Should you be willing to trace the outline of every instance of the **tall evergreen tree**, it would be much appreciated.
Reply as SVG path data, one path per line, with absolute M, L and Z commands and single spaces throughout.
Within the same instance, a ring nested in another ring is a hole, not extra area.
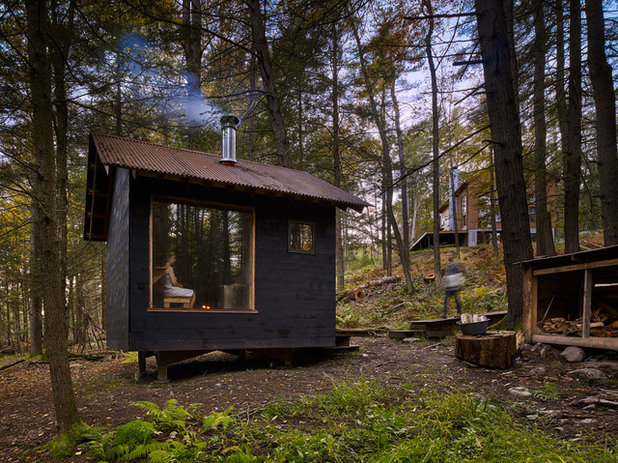
M 611 67 L 608 62 L 605 50 L 605 25 L 601 0 L 586 0 L 585 5 L 587 21 L 588 56 L 588 66 L 593 90 L 596 113 L 595 123 L 596 129 L 596 141 L 601 203 L 601 212 L 604 236 L 604 242 L 606 246 L 618 244 L 618 165 L 616 117 L 616 100 Z
M 505 265 L 507 281 L 508 313 L 504 323 L 511 328 L 521 319 L 523 312 L 523 272 L 516 262 L 532 259 L 532 249 L 529 225 L 525 183 L 523 175 L 522 148 L 521 135 L 511 65 L 509 38 L 503 0 L 476 0 L 477 25 L 480 42 L 491 132 L 491 140 L 494 150 L 496 180 L 501 217 Z
M 38 244 L 35 248 L 39 254 L 45 310 L 45 343 L 47 348 L 52 387 L 52 396 L 58 424 L 61 434 L 82 423 L 77 410 L 67 355 L 67 336 L 65 320 L 64 283 L 61 279 L 62 275 L 62 268 L 60 242 L 58 238 L 58 223 L 56 178 L 57 172 L 54 146 L 51 75 L 51 65 L 48 51 L 50 34 L 49 5 L 46 0 L 31 0 L 26 3 L 29 66 L 32 115 L 32 141 L 37 173 L 34 188 L 35 206 L 38 210 L 39 225 L 37 234 Z
M 565 249 L 566 253 L 576 252 L 580 250 L 579 239 L 579 210 L 582 156 L 582 136 L 581 132 L 582 104 L 581 38 L 581 6 L 579 0 L 569 0 L 570 31 L 569 36 L 569 65 L 567 124 L 568 128 L 566 149 L 564 151 L 564 221 Z
M 547 194 L 546 159 L 547 155 L 546 144 L 545 80 L 545 59 L 547 52 L 546 27 L 545 23 L 544 0 L 535 0 L 533 11 L 535 36 L 534 47 L 534 117 L 535 149 L 534 160 L 536 233 L 537 255 L 555 255 L 552 232 L 551 219 L 548 211 Z

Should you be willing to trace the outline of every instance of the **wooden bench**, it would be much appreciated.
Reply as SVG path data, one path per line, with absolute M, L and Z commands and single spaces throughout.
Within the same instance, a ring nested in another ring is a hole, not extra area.
M 163 302 L 164 308 L 188 308 L 190 303 L 191 297 L 181 296 L 164 296 Z

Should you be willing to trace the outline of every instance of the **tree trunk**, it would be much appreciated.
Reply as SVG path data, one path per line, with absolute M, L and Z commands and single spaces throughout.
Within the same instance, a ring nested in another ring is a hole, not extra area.
M 31 225 L 30 248 L 30 260 L 29 264 L 30 270 L 30 303 L 29 308 L 30 322 L 29 326 L 31 343 L 30 348 L 31 355 L 42 355 L 42 324 L 41 320 L 42 310 L 42 298 L 41 277 L 39 255 L 37 248 L 40 239 L 37 235 L 39 226 L 38 208 L 33 205 L 31 208 Z
M 493 157 L 493 147 L 492 150 L 491 160 L 492 164 L 490 167 L 490 215 L 492 235 L 492 245 L 493 255 L 496 256 L 499 254 L 497 229 L 496 218 L 495 177 L 494 173 L 495 165 L 495 161 Z
M 520 116 L 519 85 L 519 75 L 515 42 L 514 15 L 514 0 L 503 0 L 504 9 L 509 46 L 511 74 L 515 98 L 517 115 Z
M 331 26 L 332 68 L 332 85 L 331 96 L 333 112 L 332 117 L 333 122 L 332 137 L 333 171 L 334 185 L 339 188 L 341 187 L 342 173 L 341 165 L 340 142 L 339 102 L 340 92 L 340 85 L 339 80 L 340 62 L 339 58 L 340 52 L 339 42 L 340 38 L 337 23 L 333 22 Z M 343 291 L 345 286 L 344 251 L 343 228 L 342 223 L 343 214 L 341 210 L 337 209 L 336 212 L 336 284 L 337 292 Z
M 439 233 L 440 229 L 440 217 L 439 213 L 440 203 L 440 174 L 439 151 L 439 113 L 437 99 L 438 90 L 437 85 L 436 71 L 433 59 L 432 44 L 431 44 L 434 27 L 433 18 L 430 18 L 428 31 L 425 38 L 426 52 L 430 71 L 432 90 L 432 151 L 433 155 L 432 174 L 433 204 L 433 242 L 434 264 L 434 273 L 436 282 L 436 286 L 440 286 L 441 282 L 440 239 Z M 424 0 L 423 5 L 427 11 L 428 16 L 433 16 L 433 9 L 431 4 L 431 0 Z
M 564 42 L 564 28 L 563 5 L 563 0 L 556 0 L 555 8 L 556 14 L 556 78 L 555 82 L 556 102 L 556 109 L 558 117 L 560 135 L 563 154 L 566 152 L 568 144 L 568 129 L 567 108 L 565 88 L 565 65 Z
M 395 86 L 395 80 L 391 84 L 391 97 L 393 104 L 393 110 L 395 118 L 395 126 L 397 138 L 397 145 L 399 164 L 401 196 L 402 220 L 402 235 L 405 248 L 409 250 L 410 248 L 410 240 L 408 204 L 408 187 L 403 138 L 403 133 L 400 120 L 400 111 Z M 405 257 L 409 260 L 409 251 Z
M 266 99 L 266 105 L 270 114 L 271 122 L 275 140 L 276 149 L 280 165 L 287 167 L 292 167 L 292 161 L 291 159 L 283 115 L 281 111 L 281 101 L 276 91 L 275 82 L 275 75 L 272 63 L 272 60 L 265 33 L 265 19 L 261 9 L 260 0 L 247 0 L 246 3 L 249 9 L 252 43 L 252 47 L 255 52 L 261 77 L 263 82 Z
M 106 248 L 104 247 L 101 253 L 101 292 L 100 296 L 101 306 L 100 315 L 101 325 L 100 325 L 104 330 L 106 326 L 106 312 L 107 290 L 107 281 L 106 277 L 107 267 L 107 261 Z
M 548 210 L 547 201 L 546 156 L 545 90 L 545 58 L 547 51 L 547 45 L 545 29 L 543 0 L 535 0 L 534 17 L 535 38 L 534 47 L 534 112 L 535 146 L 534 164 L 535 172 L 535 204 L 536 226 L 536 253 L 540 256 L 549 256 L 555 254 L 551 226 L 551 221 Z
M 508 312 L 504 323 L 509 327 L 513 327 L 521 319 L 523 311 L 523 275 L 521 266 L 514 265 L 517 261 L 529 260 L 533 256 L 530 235 L 525 183 L 523 173 L 521 133 L 520 129 L 511 70 L 511 62 L 508 32 L 502 0 L 475 0 L 487 99 L 492 141 L 494 148 L 498 197 L 501 214 L 504 257 L 507 281 Z
M 61 282 L 64 305 L 66 309 L 66 301 L 65 297 L 67 268 L 67 237 L 68 215 L 68 132 L 69 123 L 68 100 L 66 86 L 66 60 L 68 59 L 73 28 L 73 21 L 75 5 L 73 0 L 70 1 L 68 10 L 65 17 L 67 24 L 62 24 L 56 0 L 52 0 L 52 23 L 51 30 L 54 44 L 50 47 L 50 57 L 53 71 L 54 91 L 55 122 L 54 126 L 56 138 L 56 193 L 58 225 L 58 235 L 59 243 L 61 272 L 59 276 Z
M 588 64 L 593 91 L 596 111 L 596 133 L 601 206 L 601 213 L 604 235 L 604 244 L 608 246 L 618 244 L 618 161 L 616 129 L 616 101 L 612 75 L 612 69 L 607 60 L 605 49 L 605 31 L 602 4 L 602 0 L 586 0 L 585 4 L 587 23 L 588 55 Z
M 32 136 L 37 175 L 34 185 L 35 204 L 38 208 L 39 228 L 39 242 L 36 248 L 39 252 L 45 309 L 45 341 L 48 353 L 52 390 L 52 397 L 56 414 L 56 421 L 62 434 L 81 422 L 76 405 L 71 376 L 67 356 L 67 342 L 64 305 L 63 283 L 60 278 L 62 267 L 60 256 L 56 199 L 56 162 L 54 156 L 53 123 L 51 93 L 50 61 L 47 52 L 47 45 L 49 26 L 48 3 L 44 0 L 26 2 L 30 88 L 32 103 Z
M 115 125 L 114 134 L 117 136 L 122 136 L 122 82 L 124 69 L 122 67 L 121 53 L 119 49 L 116 53 L 116 64 L 115 75 L 116 79 L 115 86 L 116 93 L 115 91 L 114 113 Z M 120 10 L 116 16 L 116 31 L 118 39 L 122 36 L 122 13 Z
M 249 97 L 249 109 L 247 113 L 249 118 L 247 132 L 247 159 L 251 160 L 255 160 L 254 146 L 255 142 L 254 125 L 255 117 L 251 115 L 251 113 L 254 107 L 256 99 L 256 61 L 255 54 L 251 53 L 249 57 L 249 88 L 250 92 Z
M 581 12 L 579 0 L 570 0 L 570 9 L 569 64 L 568 103 L 568 123 L 567 146 L 564 152 L 565 161 L 564 176 L 564 187 L 565 191 L 564 214 L 565 253 L 572 253 L 580 250 L 579 241 L 579 206 L 581 171 L 582 150 L 581 141 L 581 108 L 582 102 L 581 53 Z
M 12 341 L 11 318 L 11 310 L 9 292 L 8 281 L 5 284 L 5 292 L 6 314 L 6 332 L 7 346 L 12 347 Z
M 452 211 L 454 226 L 454 233 L 457 257 L 460 258 L 459 228 L 458 222 L 457 199 L 455 195 L 454 175 L 453 172 L 455 168 L 451 166 L 449 174 L 450 184 L 450 188 L 452 199 L 452 203 L 453 207 Z
M 201 61 L 202 55 L 201 32 L 201 9 L 199 0 L 183 0 L 182 5 L 183 39 L 182 43 L 184 50 L 188 84 L 188 106 L 196 105 L 202 99 L 201 90 Z M 187 108 L 187 114 L 193 114 L 189 117 L 187 130 L 188 146 L 193 149 L 199 149 L 199 121 L 193 119 L 198 116 L 190 108 Z
M 78 275 L 75 282 L 75 297 L 73 310 L 74 312 L 74 321 L 75 319 L 73 330 L 74 336 L 73 341 L 75 346 L 78 346 L 80 350 L 84 349 L 86 344 L 86 340 L 85 336 L 86 332 L 85 326 L 86 320 L 83 311 L 85 307 L 84 286 L 83 276 Z
M 297 115 L 297 127 L 298 147 L 297 154 L 298 168 L 302 170 L 306 170 L 306 167 L 302 164 L 305 159 L 303 149 L 304 151 L 304 141 L 303 124 L 305 123 L 304 119 L 303 108 L 303 93 L 302 88 L 299 88 L 296 93 L 298 110 Z
M 385 120 L 382 113 L 379 111 L 374 92 L 374 88 L 370 80 L 361 41 L 356 25 L 351 21 L 352 31 L 358 48 L 359 56 L 360 70 L 368 93 L 371 115 L 378 129 L 381 141 L 382 158 L 383 166 L 383 183 L 385 191 L 385 206 L 387 218 L 390 222 L 390 227 L 386 227 L 394 234 L 399 251 L 403 272 L 407 287 L 407 291 L 411 294 L 414 290 L 410 274 L 409 260 L 404 257 L 410 251 L 404 247 L 403 241 L 392 206 L 393 192 L 392 162 L 390 157 L 389 142 L 386 130 Z

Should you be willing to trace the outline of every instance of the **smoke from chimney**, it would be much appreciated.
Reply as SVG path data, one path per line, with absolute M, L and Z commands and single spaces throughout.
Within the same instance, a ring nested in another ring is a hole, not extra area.
M 236 164 L 236 128 L 239 123 L 239 119 L 231 115 L 222 116 L 220 120 L 222 128 L 222 157 L 219 162 L 223 164 L 232 166 Z

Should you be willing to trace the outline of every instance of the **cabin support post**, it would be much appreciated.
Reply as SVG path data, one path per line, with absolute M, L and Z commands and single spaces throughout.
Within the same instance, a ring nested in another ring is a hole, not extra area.
M 147 353 L 143 351 L 139 351 L 138 354 L 138 377 L 142 377 L 146 376 L 146 363 Z

